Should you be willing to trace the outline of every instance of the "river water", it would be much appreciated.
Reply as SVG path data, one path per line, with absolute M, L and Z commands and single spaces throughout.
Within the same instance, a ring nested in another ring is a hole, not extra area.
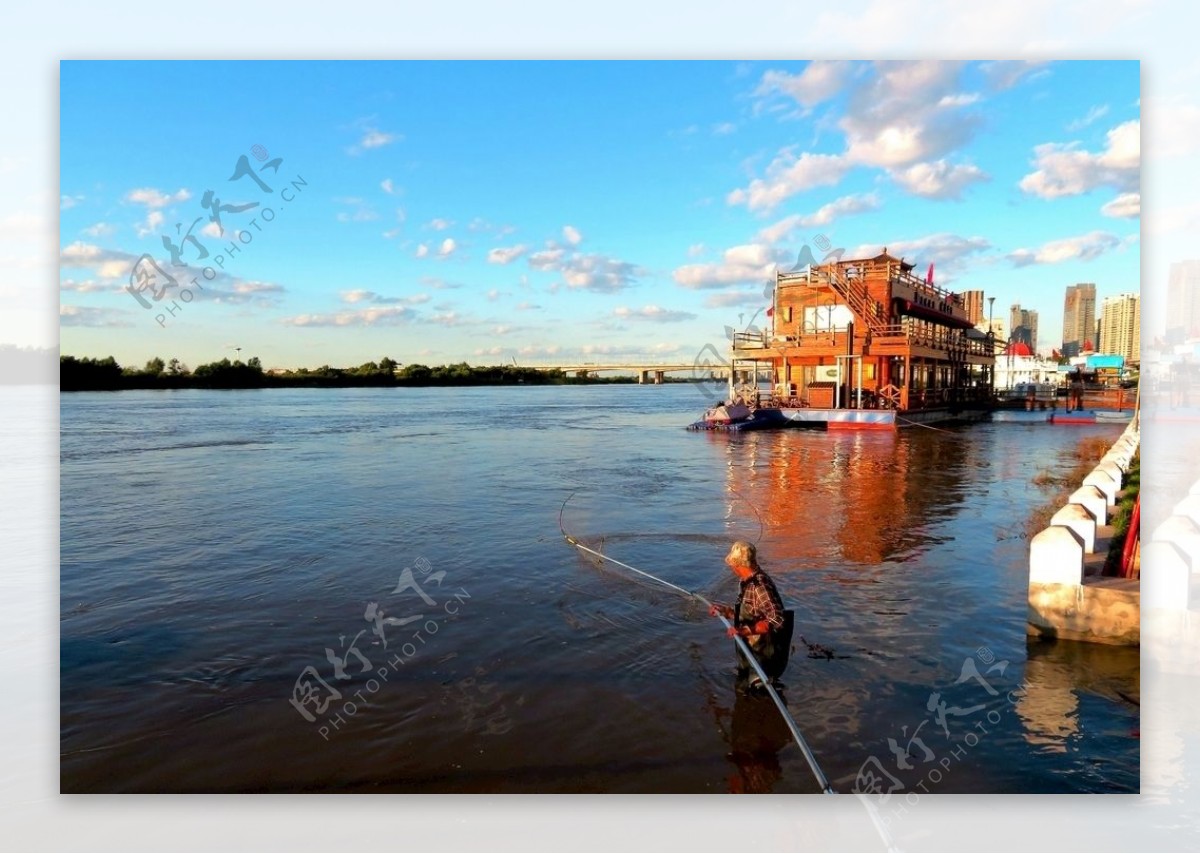
M 63 791 L 666 792 L 814 792 L 817 783 L 769 701 L 734 692 L 733 651 L 718 622 L 688 600 L 610 565 L 601 566 L 563 541 L 558 519 L 573 536 L 604 553 L 716 600 L 732 601 L 737 585 L 721 561 L 732 539 L 758 541 L 761 561 L 797 615 L 796 650 L 784 679 L 789 707 L 825 774 L 840 792 L 1138 792 L 1139 651 L 1025 638 L 1026 517 L 1048 497 L 1033 476 L 1071 466 L 1073 449 L 1084 436 L 1118 437 L 1121 426 L 987 424 L 882 434 L 790 431 L 726 435 L 684 431 L 709 402 L 692 385 L 67 393 L 61 402 L 61 785 Z

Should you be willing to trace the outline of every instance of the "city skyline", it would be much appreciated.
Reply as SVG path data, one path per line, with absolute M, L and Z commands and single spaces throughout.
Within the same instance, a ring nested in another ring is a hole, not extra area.
M 789 270 L 805 252 L 870 256 L 887 247 L 951 290 L 983 290 L 987 298 L 1029 307 L 1054 329 L 1063 286 L 1095 280 L 1101 298 L 1139 289 L 1140 96 L 1137 62 L 875 63 L 817 61 L 809 63 L 62 63 L 61 351 L 137 364 L 155 355 L 195 363 L 254 354 L 267 366 L 351 365 L 388 356 L 405 363 L 690 360 L 706 343 L 722 347 L 727 327 L 765 323 L 766 287 L 776 264 Z M 175 134 L 167 124 L 151 124 L 133 146 L 106 117 L 154 100 L 186 102 L 196 134 Z M 252 83 L 261 99 L 232 107 L 204 93 Z
M 1084 349 L 1096 350 L 1096 283 L 1087 282 L 1068 286 L 1065 291 L 1061 342 L 1060 347 L 1063 356 L 1079 356 Z
M 1128 362 L 1140 361 L 1141 351 L 1140 330 L 1141 326 L 1140 297 L 1135 294 L 1126 294 L 1105 298 L 1101 308 L 1101 314 L 1099 319 L 1100 331 L 1097 352 L 1105 354 L 1120 355 Z

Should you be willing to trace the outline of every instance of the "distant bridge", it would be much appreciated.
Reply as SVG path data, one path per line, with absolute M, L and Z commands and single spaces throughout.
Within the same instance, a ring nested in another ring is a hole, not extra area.
M 616 372 L 631 373 L 637 376 L 640 383 L 648 383 L 661 384 L 668 373 L 688 372 L 695 379 L 726 379 L 730 370 L 724 365 L 698 365 L 694 363 L 677 363 L 657 364 L 635 363 L 576 363 L 560 365 L 530 365 L 522 366 L 546 371 L 557 370 L 583 378 L 604 372 Z

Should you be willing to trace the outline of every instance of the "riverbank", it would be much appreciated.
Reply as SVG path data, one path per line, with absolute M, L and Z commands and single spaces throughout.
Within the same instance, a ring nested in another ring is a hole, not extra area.
M 637 376 L 621 375 L 604 377 L 571 375 L 559 370 L 515 365 L 473 366 L 465 362 L 431 367 L 423 364 L 400 365 L 388 358 L 350 368 L 335 368 L 327 365 L 314 369 L 264 370 L 257 357 L 244 362 L 226 360 L 200 365 L 193 371 L 174 358 L 167 364 L 160 358 L 152 359 L 141 369 L 121 366 L 112 356 L 101 359 L 61 356 L 59 382 L 61 391 L 98 391 L 200 389 L 405 387 L 448 387 L 534 385 L 601 385 L 638 383 Z M 693 379 L 663 378 L 667 383 L 692 383 Z

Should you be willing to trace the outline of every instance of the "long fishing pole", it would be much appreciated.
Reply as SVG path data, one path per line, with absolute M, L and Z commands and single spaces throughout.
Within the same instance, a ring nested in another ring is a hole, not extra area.
M 797 725 L 752 652 L 741 636 L 734 634 L 733 638 L 746 659 L 754 669 L 790 731 L 814 775 L 824 794 L 837 794 L 821 770 L 814 755 L 805 741 Z M 713 604 L 703 596 L 597 551 L 583 544 L 566 532 L 562 522 L 563 512 L 573 493 L 563 502 L 559 518 L 560 531 L 568 543 L 585 552 L 642 576 L 667 587 L 687 597 L 698 601 L 712 609 Z M 733 629 L 734 625 L 717 610 L 716 615 L 726 629 Z

